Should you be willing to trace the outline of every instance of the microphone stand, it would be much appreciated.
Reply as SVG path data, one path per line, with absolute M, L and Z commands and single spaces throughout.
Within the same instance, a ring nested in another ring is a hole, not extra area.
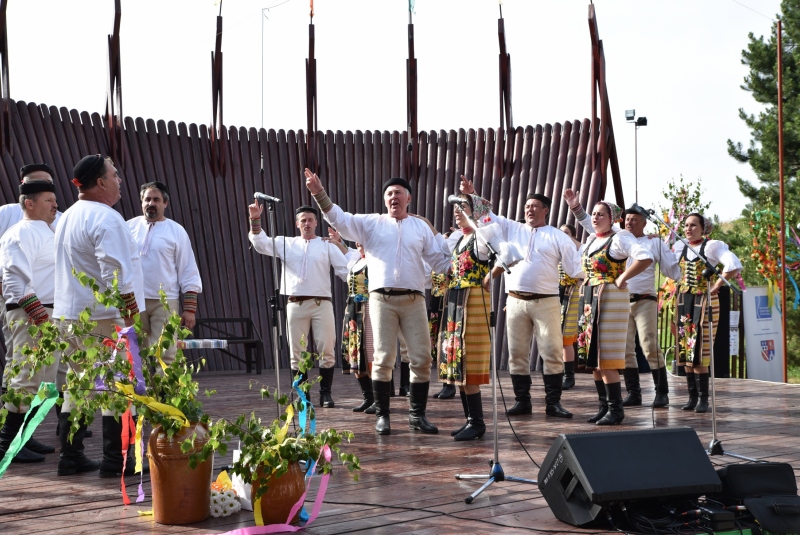
M 280 319 L 280 315 L 282 310 L 279 291 L 280 286 L 280 281 L 278 276 L 277 263 L 276 235 L 277 231 L 275 217 L 275 201 L 265 201 L 268 207 L 268 222 L 269 232 L 272 244 L 272 264 L 273 286 L 274 290 L 273 294 L 268 300 L 271 313 L 271 321 L 273 345 L 273 351 L 276 380 L 276 388 L 280 393 L 280 363 L 279 358 L 283 337 L 283 323 Z
M 712 439 L 707 451 L 707 455 L 725 455 L 753 462 L 759 462 L 756 459 L 725 451 L 717 435 L 716 394 L 714 376 L 714 328 L 711 301 L 711 276 L 715 274 L 732 290 L 736 292 L 742 292 L 739 288 L 735 287 L 731 282 L 724 278 L 718 268 L 712 264 L 682 237 L 678 234 L 674 233 L 676 237 L 702 261 L 706 267 L 703 271 L 703 275 L 706 279 L 706 292 L 709 340 L 710 360 L 709 372 L 710 380 L 712 419 Z M 643 210 L 642 215 L 651 221 L 670 227 L 652 210 Z
M 492 406 L 493 428 L 493 460 L 489 463 L 491 468 L 487 481 L 477 490 L 465 499 L 465 504 L 471 504 L 475 498 L 495 482 L 509 481 L 533 484 L 537 484 L 536 480 L 520 478 L 506 475 L 499 461 L 499 449 L 498 440 L 499 436 L 497 410 L 497 367 L 495 346 L 496 342 L 495 335 L 496 317 L 493 309 L 490 313 L 490 326 L 491 340 L 490 359 L 492 383 Z M 511 271 L 508 266 L 498 257 L 497 253 L 487 240 L 482 240 L 489 251 L 490 274 L 492 265 L 497 261 L 507 274 Z M 482 479 L 487 478 L 486 474 L 456 474 L 455 478 L 459 480 Z M 476 245 L 479 238 L 476 224 L 472 217 L 462 212 L 476 236 Z M 490 286 L 490 305 L 494 304 L 494 285 L 493 282 Z

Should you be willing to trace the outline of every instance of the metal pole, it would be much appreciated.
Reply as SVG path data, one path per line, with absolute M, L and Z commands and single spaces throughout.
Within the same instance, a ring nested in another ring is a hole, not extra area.
M 264 8 L 262 8 L 261 13 L 261 128 L 264 129 L 264 21 Z
M 781 289 L 781 313 L 782 335 L 782 346 L 784 365 L 783 382 L 788 382 L 787 324 L 786 291 L 786 252 L 785 245 L 786 233 L 785 210 L 784 171 L 783 111 L 782 73 L 783 69 L 782 52 L 782 23 L 779 19 L 777 23 L 777 60 L 778 82 L 778 148 L 779 170 L 779 189 L 780 231 L 779 235 L 780 245 Z
M 635 124 L 635 201 L 638 205 L 638 128 L 639 128 L 638 124 Z

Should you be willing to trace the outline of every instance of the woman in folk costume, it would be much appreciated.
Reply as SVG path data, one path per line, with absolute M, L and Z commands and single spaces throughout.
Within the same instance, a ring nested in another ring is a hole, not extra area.
M 364 412 L 368 414 L 375 414 L 374 399 L 371 377 L 371 365 L 373 358 L 372 327 L 369 316 L 369 299 L 367 265 L 363 246 L 356 242 L 357 254 L 348 254 L 349 261 L 348 266 L 349 272 L 347 282 L 348 294 L 344 316 L 344 322 L 342 338 L 342 358 L 348 362 L 356 377 L 362 390 L 363 401 L 359 406 L 353 408 L 353 412 Z
M 468 202 L 454 207 L 457 229 L 448 239 L 447 244 L 452 250 L 452 265 L 439 334 L 438 349 L 439 381 L 459 387 L 466 423 L 451 434 L 457 442 L 476 439 L 483 436 L 486 430 L 483 414 L 480 385 L 489 384 L 491 343 L 489 320 L 491 309 L 490 291 L 484 289 L 482 282 L 489 272 L 488 251 L 482 241 L 478 239 L 466 216 L 471 216 L 478 225 L 491 211 L 491 203 L 475 195 L 461 195 Z
M 676 353 L 679 365 L 684 365 L 690 397 L 688 403 L 681 408 L 684 410 L 694 410 L 699 413 L 707 412 L 708 406 L 710 349 L 713 342 L 708 331 L 708 310 L 707 280 L 702 274 L 706 266 L 694 252 L 679 241 L 673 246 L 681 268 L 681 279 L 678 283 L 677 310 L 676 319 L 678 335 L 676 339 Z M 700 214 L 694 213 L 687 216 L 684 221 L 684 235 L 689 244 L 714 266 L 722 265 L 722 277 L 731 281 L 742 269 L 742 263 L 723 241 L 704 238 L 710 231 L 709 222 Z M 715 331 L 720 312 L 718 293 L 725 283 L 713 274 L 711 280 L 711 303 L 712 319 Z
M 579 294 L 576 290 L 581 282 L 578 278 L 569 277 L 559 263 L 559 296 L 561 307 L 561 321 L 563 344 L 564 376 L 562 390 L 571 389 L 575 384 L 574 372 L 575 368 L 575 356 L 574 345 L 577 340 L 578 330 L 577 324 L 578 316 Z M 573 225 L 565 224 L 559 228 L 574 241 L 576 249 L 580 249 L 581 244 L 576 238 L 576 230 Z
M 607 201 L 599 201 L 594 207 L 590 217 L 581 206 L 576 192 L 566 189 L 564 198 L 578 221 L 590 234 L 585 244 L 581 246 L 582 263 L 586 277 L 581 289 L 578 325 L 578 354 L 586 359 L 587 367 L 592 369 L 600 403 L 599 412 L 587 421 L 599 425 L 616 425 L 624 420 L 619 369 L 624 369 L 627 338 L 627 326 L 630 314 L 630 299 L 626 281 L 640 273 L 653 261 L 653 255 L 638 244 L 632 234 L 613 224 L 620 219 L 622 211 L 617 205 Z M 629 257 L 635 261 L 625 269 Z

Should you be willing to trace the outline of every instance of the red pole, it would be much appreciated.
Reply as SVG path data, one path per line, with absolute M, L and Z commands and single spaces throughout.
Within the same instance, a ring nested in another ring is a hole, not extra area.
M 784 179 L 783 105 L 782 74 L 783 67 L 782 56 L 782 23 L 779 19 L 777 23 L 777 61 L 778 93 L 778 129 L 779 189 L 780 231 L 779 236 L 780 242 L 781 292 L 782 347 L 784 363 L 784 373 L 783 382 L 788 382 L 787 324 L 786 291 L 786 254 L 785 245 L 786 233 L 785 210 Z

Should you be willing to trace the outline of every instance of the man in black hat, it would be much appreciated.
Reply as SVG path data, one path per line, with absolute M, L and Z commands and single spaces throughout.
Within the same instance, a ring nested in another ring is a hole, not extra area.
M 179 224 L 165 216 L 165 210 L 169 206 L 170 196 L 167 186 L 159 181 L 143 184 L 140 188 L 143 215 L 131 219 L 127 222 L 133 236 L 140 258 L 143 272 L 148 274 L 144 284 L 145 307 L 140 312 L 143 332 L 147 334 L 150 346 L 159 337 L 171 313 L 179 313 L 181 296 L 184 298 L 181 315 L 182 325 L 189 330 L 194 329 L 198 294 L 202 292 L 202 283 L 190 240 L 186 230 Z M 173 345 L 163 353 L 163 359 L 168 366 L 174 360 L 178 348 Z M 165 292 L 169 310 L 165 310 L 160 300 L 160 290 Z
M 389 407 L 392 373 L 395 364 L 398 333 L 402 332 L 407 344 L 410 361 L 409 428 L 430 434 L 438 433 L 438 428 L 430 423 L 425 416 L 431 369 L 431 344 L 424 293 L 426 282 L 430 280 L 430 269 L 440 273 L 449 271 L 451 257 L 444 244 L 444 238 L 425 220 L 408 213 L 411 194 L 411 185 L 402 178 L 388 179 L 383 186 L 383 199 L 389 214 L 349 214 L 333 203 L 325 192 L 317 175 L 306 168 L 306 184 L 327 219 L 345 238 L 362 244 L 365 249 L 369 274 L 369 307 L 375 349 L 372 373 L 373 389 L 377 417 L 376 432 L 382 435 L 390 435 Z M 424 265 L 425 261 L 430 267 L 427 271 Z
M 131 325 L 139 311 L 139 303 L 143 303 L 143 278 L 138 252 L 126 221 L 113 207 L 120 199 L 121 179 L 111 159 L 98 154 L 84 157 L 74 168 L 72 182 L 79 190 L 78 201 L 65 212 L 56 229 L 55 238 L 55 299 L 53 315 L 63 321 L 65 331 L 87 306 L 92 308 L 92 320 L 98 324 L 93 331 L 111 339 L 116 326 Z M 59 419 L 61 447 L 58 476 L 100 469 L 100 477 L 120 477 L 123 464 L 121 432 L 123 424 L 115 418 L 113 412 L 104 409 L 102 418 L 103 436 L 103 463 L 88 459 L 83 452 L 84 424 L 75 434 L 71 443 L 68 439 L 71 424 L 69 418 L 73 402 L 67 393 Z M 118 309 L 98 306 L 91 288 L 82 286 L 72 271 L 84 273 L 95 280 L 102 291 L 110 287 L 116 275 L 120 294 L 126 305 Z M 82 341 L 72 338 L 67 352 L 82 349 Z M 132 476 L 134 463 L 128 463 L 124 474 Z
M 20 170 L 20 177 L 21 183 L 32 183 L 39 182 L 52 184 L 55 173 L 46 163 L 24 165 Z M 23 219 L 23 210 L 20 202 L 0 206 L 0 238 L 15 224 Z M 12 358 L 13 351 L 12 336 L 5 319 L 6 310 L 4 301 L 0 300 L 0 320 L 3 326 L 2 331 L 7 351 L 5 355 L 0 355 L 0 368 L 4 368 L 6 362 Z M 50 226 L 54 229 L 62 212 L 57 212 L 55 221 Z M 5 386 L 5 377 L 3 377 L 3 386 Z
M 307 205 L 301 206 L 296 210 L 296 226 L 300 232 L 300 236 L 291 237 L 279 236 L 275 238 L 275 251 L 271 239 L 261 229 L 261 215 L 264 208 L 256 201 L 249 206 L 250 227 L 249 238 L 256 251 L 265 255 L 275 256 L 281 259 L 282 269 L 280 293 L 289 297 L 286 310 L 292 370 L 297 374 L 303 348 L 301 342 L 303 338 L 308 341 L 310 331 L 313 330 L 316 347 L 320 360 L 320 406 L 331 409 L 335 405 L 331 395 L 335 361 L 336 332 L 330 281 L 330 269 L 343 280 L 347 282 L 348 270 L 345 254 L 346 248 L 338 246 L 339 240 L 325 240 L 315 235 L 318 222 L 317 210 Z
M 499 224 L 504 240 L 515 245 L 524 259 L 512 267 L 510 273 L 505 273 L 505 288 L 508 294 L 506 312 L 509 353 L 509 371 L 516 399 L 515 405 L 507 411 L 508 415 L 532 414 L 530 391 L 532 382 L 530 372 L 531 342 L 535 338 L 539 355 L 543 358 L 543 377 L 547 416 L 571 418 L 572 414 L 560 405 L 564 367 L 562 355 L 561 313 L 559 295 L 559 263 L 569 276 L 574 277 L 581 273 L 579 252 L 570 238 L 560 230 L 547 224 L 552 199 L 542 194 L 530 193 L 524 206 L 525 224 L 491 214 L 491 218 Z M 461 193 L 474 194 L 474 186 L 462 176 Z M 504 271 L 496 266 L 486 279 L 486 283 Z
M 0 240 L 0 248 L 3 252 L 0 262 L 0 273 L 3 283 L 3 302 L 6 308 L 6 317 L 12 336 L 7 343 L 14 348 L 12 362 L 23 361 L 22 347 L 34 345 L 34 341 L 28 331 L 30 324 L 39 325 L 50 320 L 53 311 L 54 289 L 54 249 L 52 224 L 57 216 L 57 204 L 54 185 L 49 181 L 40 180 L 21 183 L 19 187 L 23 219 L 6 231 Z M 35 372 L 23 364 L 19 373 L 9 377 L 8 388 L 17 393 L 32 395 L 38 391 L 41 382 L 55 382 L 60 359 L 57 353 L 52 364 L 44 366 Z M 12 442 L 22 427 L 29 406 L 6 401 L 7 418 L 0 432 L 0 460 L 6 455 Z M 44 461 L 45 453 L 53 453 L 56 449 L 31 438 L 11 461 L 25 463 Z

